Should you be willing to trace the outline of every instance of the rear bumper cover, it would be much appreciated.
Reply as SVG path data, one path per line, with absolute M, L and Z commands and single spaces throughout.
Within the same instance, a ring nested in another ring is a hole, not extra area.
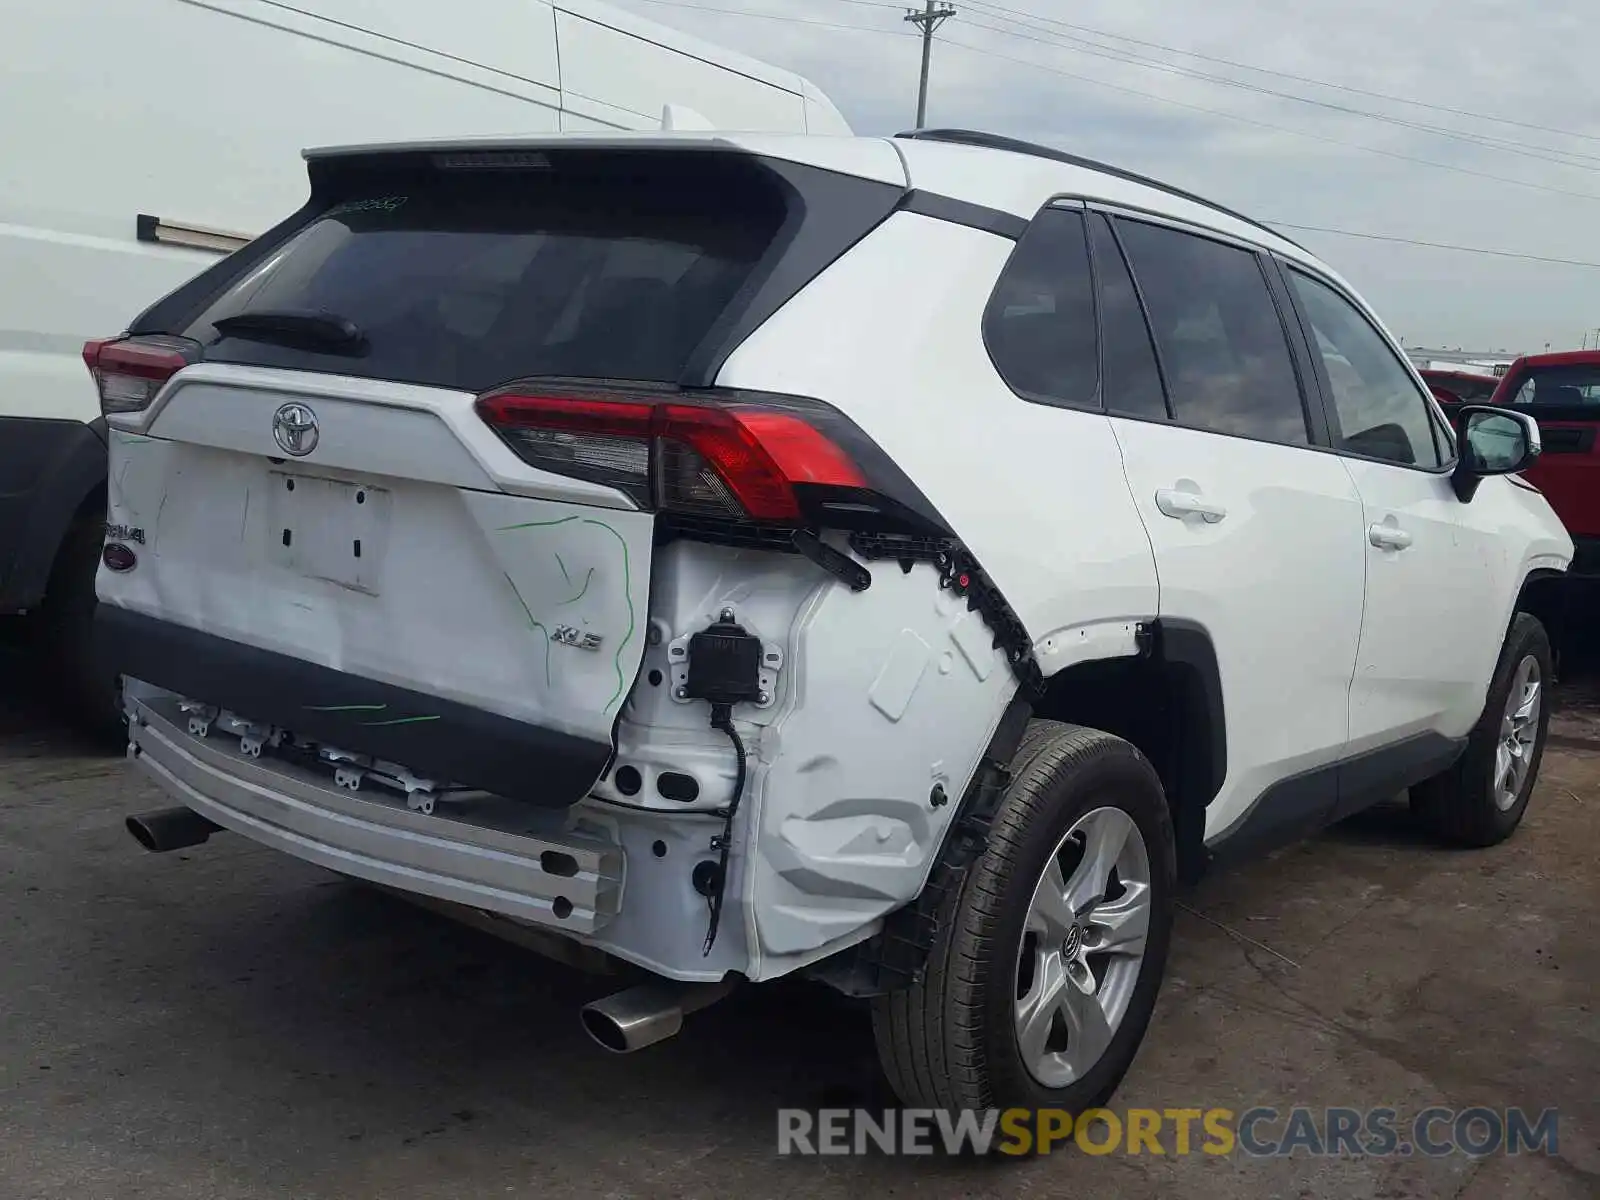
M 286 728 L 307 739 L 402 764 L 418 775 L 539 805 L 564 808 L 584 798 L 606 769 L 613 746 L 522 722 L 484 710 L 385 684 L 102 603 L 95 616 L 100 647 L 116 672 L 189 698 L 250 716 L 250 720 Z
M 603 929 L 619 911 L 624 865 L 623 848 L 598 828 L 573 832 L 562 813 L 490 797 L 463 811 L 459 820 L 428 817 L 408 809 L 404 798 L 374 790 L 358 794 L 330 785 L 327 776 L 272 757 L 248 758 L 223 737 L 191 735 L 178 698 L 134 687 L 128 699 L 131 758 L 174 798 L 222 827 L 299 858 L 360 879 L 515 918 L 572 935 L 591 935 Z

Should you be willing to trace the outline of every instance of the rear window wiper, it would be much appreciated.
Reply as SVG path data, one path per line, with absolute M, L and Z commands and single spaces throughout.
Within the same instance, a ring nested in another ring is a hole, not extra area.
M 210 324 L 223 336 L 296 345 L 326 353 L 361 354 L 367 349 L 367 337 L 353 321 L 332 313 L 314 310 L 267 309 L 242 312 L 215 320 Z

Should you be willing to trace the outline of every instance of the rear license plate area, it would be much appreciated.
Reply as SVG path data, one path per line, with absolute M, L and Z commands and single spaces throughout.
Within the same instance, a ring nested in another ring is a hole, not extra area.
M 325 580 L 368 595 L 377 595 L 388 538 L 392 498 L 389 491 L 365 484 L 272 470 L 270 477 L 272 501 L 267 529 L 267 556 L 275 565 L 305 577 Z

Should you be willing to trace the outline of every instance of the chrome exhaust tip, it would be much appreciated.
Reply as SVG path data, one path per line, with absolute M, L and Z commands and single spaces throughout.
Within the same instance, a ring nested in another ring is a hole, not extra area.
M 194 846 L 206 842 L 212 833 L 222 831 L 222 827 L 186 807 L 179 806 L 130 816 L 124 821 L 128 832 L 149 852 L 160 853 Z
M 585 1030 L 595 1042 L 608 1051 L 620 1054 L 631 1053 L 666 1040 L 680 1033 L 685 1015 L 705 1008 L 723 998 L 737 985 L 738 976 L 730 976 L 716 983 L 688 984 L 667 981 L 649 982 L 584 1005 L 580 1011 L 580 1019 Z

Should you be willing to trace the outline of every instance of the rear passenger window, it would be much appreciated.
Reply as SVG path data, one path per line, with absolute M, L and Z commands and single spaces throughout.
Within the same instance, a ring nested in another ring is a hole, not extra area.
M 1140 300 L 1107 217 L 1097 214 L 1090 218 L 1091 237 L 1100 298 L 1101 342 L 1104 405 L 1109 412 L 1147 418 L 1164 419 L 1168 414 L 1160 373 Z
M 1284 328 L 1257 258 L 1253 253 L 1195 235 L 1139 222 L 1118 220 L 1117 228 L 1144 297 L 1163 366 L 1173 415 L 1178 422 L 1204 430 L 1290 444 L 1310 444 L 1306 418 Z
M 1013 252 L 989 303 L 984 322 L 985 341 L 999 374 L 1014 391 L 1031 400 L 1074 406 L 1096 405 L 1099 379 L 1093 285 L 1086 244 L 1084 215 L 1080 210 L 1046 209 L 1035 218 Z

